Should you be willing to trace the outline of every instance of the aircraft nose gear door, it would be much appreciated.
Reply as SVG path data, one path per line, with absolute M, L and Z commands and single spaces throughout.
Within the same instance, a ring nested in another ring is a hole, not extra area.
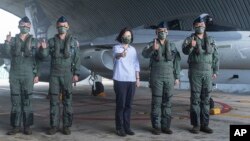
M 93 72 L 91 72 L 91 75 L 89 79 L 89 84 L 92 85 L 92 95 L 97 96 L 106 96 L 106 94 L 104 92 L 104 87 L 102 83 L 103 82 L 101 82 L 98 80 L 98 76 Z

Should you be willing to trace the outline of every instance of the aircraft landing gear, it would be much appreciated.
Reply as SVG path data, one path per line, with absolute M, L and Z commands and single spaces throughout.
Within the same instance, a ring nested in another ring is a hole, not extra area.
M 103 82 L 98 81 L 98 79 L 97 75 L 93 72 L 91 72 L 91 75 L 89 79 L 89 84 L 92 85 L 92 90 L 91 88 L 92 92 L 92 95 L 97 96 L 106 96 L 106 94 L 104 92 L 104 87 L 102 83 Z

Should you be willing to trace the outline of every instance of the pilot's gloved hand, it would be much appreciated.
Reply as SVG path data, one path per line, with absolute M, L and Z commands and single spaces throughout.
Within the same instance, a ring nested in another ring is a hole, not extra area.
M 159 50 L 159 44 L 157 44 L 157 40 L 155 38 L 153 48 L 155 50 Z
M 193 36 L 191 42 L 191 47 L 195 47 L 197 42 L 196 41 Z
M 39 48 L 47 48 L 47 44 L 44 38 L 39 44 Z
M 11 32 L 9 32 L 9 33 L 6 37 L 6 41 L 9 42 L 11 41 Z

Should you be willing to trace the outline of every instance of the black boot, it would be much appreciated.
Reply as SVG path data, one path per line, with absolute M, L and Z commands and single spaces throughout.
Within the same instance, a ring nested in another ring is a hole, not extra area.
M 69 127 L 64 127 L 62 133 L 66 135 L 70 135 L 71 133 L 71 131 Z
M 116 133 L 118 136 L 125 137 L 126 135 L 125 131 L 123 129 L 120 129 L 116 130 Z
M 48 135 L 53 135 L 59 130 L 55 127 L 51 127 L 47 132 Z
M 13 128 L 5 134 L 10 135 L 14 135 L 18 133 L 20 133 L 20 127 L 13 127 Z
M 211 134 L 212 132 L 213 134 L 213 130 L 207 126 L 201 126 L 200 131 Z
M 198 126 L 193 126 L 193 127 L 190 131 L 191 133 L 198 134 L 200 129 L 200 127 Z
M 130 129 L 125 129 L 125 133 L 128 135 L 135 135 L 135 133 Z
M 168 134 L 172 134 L 174 132 L 169 128 L 162 128 L 162 132 Z
M 153 128 L 152 133 L 152 134 L 156 135 L 160 135 L 161 131 L 160 128 Z
M 27 135 L 31 135 L 32 133 L 32 131 L 30 127 L 28 126 L 26 127 L 24 127 L 24 134 Z

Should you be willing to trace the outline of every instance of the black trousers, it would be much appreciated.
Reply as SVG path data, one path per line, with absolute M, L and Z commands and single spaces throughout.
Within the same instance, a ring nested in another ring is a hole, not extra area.
M 116 111 L 115 115 L 116 125 L 116 130 L 126 130 L 130 129 L 130 121 L 132 106 L 133 99 L 135 92 L 136 83 L 134 82 L 128 82 L 118 81 L 114 80 L 114 89 L 116 96 Z

